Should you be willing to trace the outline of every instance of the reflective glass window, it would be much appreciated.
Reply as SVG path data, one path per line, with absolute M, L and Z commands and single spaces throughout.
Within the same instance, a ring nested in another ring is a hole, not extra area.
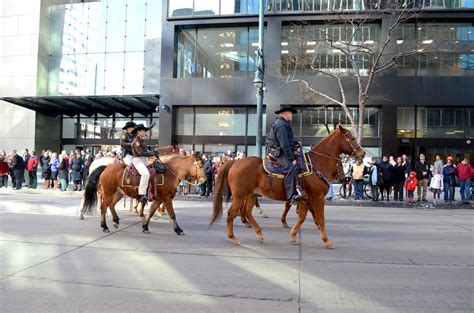
M 192 107 L 179 107 L 177 110 L 176 119 L 177 117 L 176 128 L 176 134 L 179 135 L 193 135 L 194 131 L 194 108 Z
M 168 4 L 169 9 L 168 14 L 168 16 L 172 17 L 177 16 L 191 16 L 193 12 L 193 0 L 181 0 L 179 1 L 169 1 Z
M 120 139 L 123 131 L 122 129 L 129 120 L 130 122 L 130 118 L 120 117 L 115 117 L 114 130 L 114 138 L 119 139 Z
M 177 68 L 177 78 L 187 78 L 195 76 L 196 68 L 195 47 L 196 43 L 195 41 L 196 35 L 196 31 L 193 27 L 193 29 L 183 29 L 179 31 L 178 36 L 178 45 Z
M 422 138 L 465 138 L 465 117 L 467 117 L 466 113 L 464 109 L 438 108 L 418 108 L 417 133 L 417 137 Z
M 144 93 L 160 93 L 160 80 L 161 58 L 161 39 L 162 25 L 161 21 L 162 15 L 162 5 L 160 1 L 148 1 L 146 8 L 146 35 L 144 61 Z
M 219 0 L 194 0 L 194 15 L 219 15 Z
M 99 54 L 87 54 L 86 85 L 86 94 L 91 95 L 100 95 L 104 93 L 105 56 L 104 52 Z
M 114 95 L 119 95 L 123 94 L 124 79 L 124 53 L 107 53 L 105 56 L 105 71 L 104 92 L 105 94 Z
M 145 45 L 146 9 L 145 1 L 128 1 L 126 16 L 126 30 L 125 47 L 125 51 L 142 51 L 145 49 Z
M 105 117 L 103 118 L 97 118 L 96 123 L 96 139 L 113 139 L 115 131 L 114 127 L 114 123 L 112 117 Z
M 123 52 L 125 49 L 126 9 L 126 0 L 115 0 L 111 1 L 108 1 L 107 24 L 106 52 Z
M 144 75 L 144 52 L 126 52 L 125 55 L 125 60 L 124 83 L 124 94 L 139 94 L 143 93 Z
M 62 122 L 62 138 L 66 139 L 67 138 L 69 139 L 76 138 L 77 128 L 77 118 L 75 117 L 70 117 L 72 118 L 67 117 L 63 117 Z
M 221 14 L 225 15 L 230 14 L 245 14 L 246 12 L 247 0 L 221 0 Z
M 91 139 L 100 138 L 100 133 L 96 127 L 95 121 L 93 117 L 86 117 L 82 115 L 81 114 L 80 121 L 80 138 L 83 139 Z
M 256 136 L 257 132 L 257 111 L 256 107 L 248 107 L 247 110 L 248 114 L 248 118 L 247 135 L 250 136 Z M 262 136 L 266 136 L 266 115 L 265 108 L 263 108 L 262 129 Z
M 245 136 L 246 116 L 246 112 L 245 107 L 236 107 L 232 108 L 222 107 L 196 107 L 196 116 L 195 135 L 224 136 Z

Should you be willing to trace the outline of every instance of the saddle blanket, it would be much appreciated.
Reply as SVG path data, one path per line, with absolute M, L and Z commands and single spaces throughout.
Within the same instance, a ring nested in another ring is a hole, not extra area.
M 270 161 L 265 157 L 262 161 L 263 170 L 267 176 L 278 178 L 284 178 L 285 174 L 282 167 L 278 164 Z M 308 153 L 304 153 L 301 161 L 301 158 L 298 162 L 300 166 L 297 167 L 298 177 L 308 176 L 313 173 L 313 167 L 310 159 Z

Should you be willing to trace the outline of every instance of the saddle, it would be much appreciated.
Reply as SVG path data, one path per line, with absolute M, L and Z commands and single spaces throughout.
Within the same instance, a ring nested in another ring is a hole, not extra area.
M 274 156 L 269 153 L 262 161 L 262 166 L 265 174 L 270 177 L 279 178 L 283 179 L 286 176 L 281 165 Z M 308 176 L 313 173 L 313 166 L 309 157 L 307 153 L 304 153 L 297 161 L 299 165 L 297 167 L 297 171 L 298 177 Z
M 147 196 L 149 200 L 158 200 L 159 197 L 157 188 L 154 187 L 164 185 L 164 175 L 165 169 L 163 164 L 159 162 L 155 162 L 146 166 L 150 174 L 150 177 L 147 189 Z M 140 181 L 140 175 L 133 163 L 125 168 L 122 179 L 122 184 L 124 188 L 129 188 L 133 189 L 133 197 L 138 197 L 138 188 Z

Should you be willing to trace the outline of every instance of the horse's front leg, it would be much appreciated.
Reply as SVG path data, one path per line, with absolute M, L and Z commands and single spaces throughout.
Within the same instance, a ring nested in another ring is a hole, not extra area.
M 292 205 L 290 201 L 286 201 L 284 211 L 281 217 L 281 221 L 283 228 L 289 228 L 286 218 L 289 211 Z
M 164 206 L 166 209 L 168 213 L 170 220 L 172 223 L 173 229 L 177 235 L 185 235 L 184 231 L 180 228 L 176 220 L 176 218 L 173 206 L 172 201 L 171 199 L 168 199 L 164 201 Z
M 150 234 L 148 225 L 153 215 L 158 207 L 160 203 L 161 202 L 155 201 L 153 201 L 149 208 L 148 214 L 147 215 L 143 222 L 142 227 L 142 232 L 146 234 Z
M 320 237 L 323 242 L 324 247 L 327 249 L 334 249 L 334 247 L 331 240 L 329 240 L 327 236 L 325 224 L 324 209 L 325 199 L 323 198 L 319 198 L 318 200 L 314 201 L 312 206 L 310 209 L 310 211 L 313 217 L 313 219 L 316 225 L 320 232 Z
M 298 216 L 298 220 L 291 230 L 290 235 L 290 243 L 293 244 L 299 244 L 296 236 L 301 226 L 304 222 L 305 221 L 308 210 L 308 208 L 306 204 L 304 204 L 300 201 L 297 205 Z

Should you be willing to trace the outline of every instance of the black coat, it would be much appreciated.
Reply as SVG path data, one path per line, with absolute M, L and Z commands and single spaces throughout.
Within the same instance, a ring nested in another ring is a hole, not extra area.
M 406 166 L 404 165 L 395 164 L 395 166 L 393 166 L 393 182 L 396 183 L 404 182 L 405 180 Z
M 50 159 L 51 161 L 50 157 L 43 157 L 41 160 L 41 164 L 42 172 L 47 172 L 51 173 L 51 168 Z
M 294 138 L 291 127 L 286 119 L 280 117 L 274 121 L 266 138 L 266 142 L 265 144 L 267 148 L 280 150 L 280 158 L 282 155 L 291 161 L 295 160 L 294 149 L 297 144 L 297 142 Z
M 424 163 L 421 163 L 421 161 L 417 161 L 415 164 L 415 168 L 417 179 L 420 180 L 426 178 L 424 179 L 429 179 L 430 168 L 430 164 L 426 159 Z M 427 174 L 423 176 L 423 172 L 427 172 Z
M 25 170 L 25 163 L 22 157 L 17 154 L 15 154 L 12 159 L 11 162 L 11 167 L 13 171 L 18 170 Z
M 213 168 L 212 161 L 211 159 L 207 159 L 204 164 L 204 168 L 205 174 L 207 177 L 212 177 L 213 173 Z
M 380 165 L 380 168 L 384 182 L 387 183 L 393 181 L 393 166 L 387 161 L 382 161 Z
M 59 179 L 63 179 L 67 180 L 68 178 L 68 170 L 66 160 L 63 158 L 58 164 L 58 177 Z
M 70 160 L 70 164 L 71 176 L 72 180 L 75 181 L 81 180 L 83 179 L 83 175 L 84 163 L 82 159 L 83 158 L 74 158 Z

